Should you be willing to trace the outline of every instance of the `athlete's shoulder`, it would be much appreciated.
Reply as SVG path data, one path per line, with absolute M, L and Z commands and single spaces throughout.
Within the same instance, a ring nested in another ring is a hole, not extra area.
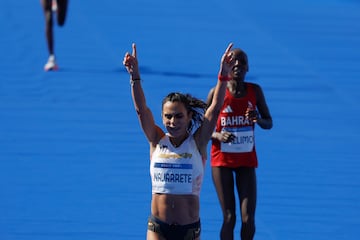
M 247 82 L 248 87 L 252 88 L 255 93 L 258 94 L 262 94 L 262 88 L 259 84 L 251 82 Z
M 260 88 L 262 87 L 258 84 L 253 82 L 246 82 L 247 85 L 255 88 Z

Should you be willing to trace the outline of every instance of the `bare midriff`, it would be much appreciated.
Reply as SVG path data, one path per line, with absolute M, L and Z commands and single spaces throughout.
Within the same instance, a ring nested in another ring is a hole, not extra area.
M 160 220 L 169 224 L 175 224 L 184 225 L 193 223 L 199 221 L 199 197 L 195 195 L 185 195 L 163 194 L 158 194 L 154 193 L 152 197 L 151 209 L 152 215 Z

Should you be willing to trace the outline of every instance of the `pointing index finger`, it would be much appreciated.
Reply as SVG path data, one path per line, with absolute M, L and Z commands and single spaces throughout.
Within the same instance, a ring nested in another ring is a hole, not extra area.
M 228 53 L 229 53 L 233 45 L 233 43 L 230 43 L 227 48 L 225 52 Z
M 136 58 L 137 58 L 136 44 L 134 42 L 132 45 L 133 52 L 132 50 L 132 56 Z

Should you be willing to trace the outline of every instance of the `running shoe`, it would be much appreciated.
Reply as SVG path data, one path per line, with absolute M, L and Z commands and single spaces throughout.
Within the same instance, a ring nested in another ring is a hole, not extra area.
M 47 63 L 45 64 L 44 69 L 45 71 L 49 71 L 53 70 L 54 71 L 58 70 L 58 65 L 56 64 L 55 57 L 54 55 L 50 55 Z

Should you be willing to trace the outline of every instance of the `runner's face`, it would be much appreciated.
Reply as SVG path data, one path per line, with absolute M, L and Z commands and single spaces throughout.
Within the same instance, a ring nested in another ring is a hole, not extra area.
M 243 78 L 248 70 L 248 62 L 247 57 L 242 51 L 238 50 L 234 50 L 234 55 L 235 61 L 233 69 L 233 76 L 236 78 Z
M 163 106 L 163 111 L 162 115 L 163 123 L 167 130 L 170 135 L 171 136 L 176 138 L 178 137 L 182 137 L 187 134 L 187 129 L 190 123 L 191 119 L 191 117 L 183 103 L 176 101 L 177 102 L 173 102 L 167 101 Z

